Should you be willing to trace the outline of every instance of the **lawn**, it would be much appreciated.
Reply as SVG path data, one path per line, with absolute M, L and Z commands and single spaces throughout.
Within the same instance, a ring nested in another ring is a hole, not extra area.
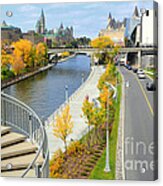
M 92 179 L 98 179 L 111 180 L 115 179 L 116 161 L 116 153 L 117 143 L 118 131 L 119 121 L 120 111 L 121 93 L 121 83 L 118 87 L 118 95 L 117 100 L 118 100 L 116 104 L 116 112 L 115 119 L 112 132 L 111 134 L 109 143 L 110 147 L 110 166 L 111 172 L 107 173 L 104 172 L 105 165 L 106 149 L 104 151 L 102 155 L 98 161 L 95 167 L 91 173 L 89 178 Z M 121 77 L 120 78 L 121 80 Z

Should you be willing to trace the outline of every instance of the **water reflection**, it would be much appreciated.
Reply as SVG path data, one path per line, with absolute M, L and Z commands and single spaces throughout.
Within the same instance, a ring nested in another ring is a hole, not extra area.
M 42 117 L 46 118 L 47 117 L 57 109 L 59 105 L 63 103 L 65 99 L 65 94 L 64 89 L 67 84 L 69 88 L 68 92 L 69 96 L 81 85 L 82 79 L 82 74 L 84 74 L 85 78 L 87 78 L 89 74 L 90 70 L 90 60 L 91 59 L 86 56 L 82 55 L 79 55 L 67 61 L 67 62 L 59 64 L 51 69 L 45 72 L 43 72 L 35 76 L 16 84 L 9 87 L 4 90 L 7 93 L 15 97 L 24 102 L 34 109 L 39 116 Z

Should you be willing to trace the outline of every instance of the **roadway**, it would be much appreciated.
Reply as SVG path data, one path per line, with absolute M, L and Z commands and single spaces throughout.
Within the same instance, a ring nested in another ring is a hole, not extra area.
M 155 141 L 155 132 L 157 128 L 154 118 L 154 92 L 150 92 L 146 90 L 146 83 L 151 80 L 148 78 L 141 80 L 138 79 L 136 74 L 128 70 L 124 67 L 120 67 L 120 70 L 124 77 L 125 82 L 129 82 L 129 86 L 125 86 L 125 107 L 124 136 L 124 151 L 125 173 L 125 180 L 153 180 L 157 177 L 153 170 L 154 160 L 154 146 L 153 142 Z

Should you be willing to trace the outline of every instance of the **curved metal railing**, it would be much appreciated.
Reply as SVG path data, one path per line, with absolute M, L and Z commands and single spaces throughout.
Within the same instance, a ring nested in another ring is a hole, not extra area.
M 31 168 L 35 168 L 37 177 L 48 177 L 49 173 L 49 158 L 48 143 L 46 133 L 42 122 L 36 113 L 28 106 L 22 102 L 11 96 L 2 92 L 1 95 L 1 124 L 10 126 L 21 133 L 25 135 L 29 138 L 31 142 L 36 144 L 38 146 L 38 150 L 35 157 L 21 176 L 21 177 L 25 177 L 30 170 Z M 41 153 L 44 159 L 44 160 L 42 165 L 37 165 L 36 163 L 38 158 Z

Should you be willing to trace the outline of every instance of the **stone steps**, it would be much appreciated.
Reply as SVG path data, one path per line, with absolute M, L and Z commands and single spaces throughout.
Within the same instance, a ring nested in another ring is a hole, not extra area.
M 28 141 L 27 136 L 20 134 L 16 132 L 12 132 L 12 131 L 11 127 L 1 126 L 1 152 L 1 176 L 6 177 L 21 177 L 21 176 L 25 171 L 30 164 L 34 159 L 36 156 L 37 150 L 37 146 Z M 33 166 L 32 168 L 27 174 L 25 177 L 36 177 L 36 176 L 34 168 Z M 36 162 L 38 165 L 42 165 L 43 163 L 43 157 L 41 156 L 39 156 Z
M 33 154 L 29 154 L 22 156 L 14 157 L 9 159 L 3 160 L 2 159 L 1 166 L 1 171 L 15 170 L 24 168 L 24 169 L 28 167 L 28 166 L 35 157 L 36 155 L 36 153 L 31 153 Z M 39 166 L 40 165 L 43 163 L 43 159 L 42 156 L 39 156 L 39 157 L 36 162 Z M 10 168 L 8 167 L 11 166 Z
M 17 170 L 11 171 L 1 172 L 1 176 L 4 177 L 19 177 L 23 174 L 25 170 L 24 169 L 22 170 Z M 34 178 L 36 177 L 35 172 L 34 168 L 33 170 L 32 168 L 27 174 L 25 177 Z
M 11 131 L 11 127 L 1 126 L 1 135 L 3 135 L 10 132 Z
M 35 152 L 37 149 L 36 145 L 33 144 L 29 142 L 22 142 L 17 144 L 4 148 L 1 149 L 1 159 L 8 158 L 15 156 L 22 155 L 30 153 Z
M 1 139 L 1 146 L 2 148 L 7 146 L 12 145 L 19 142 L 24 141 L 26 138 L 27 137 L 23 135 L 18 133 L 12 132 L 8 133 L 7 134 L 2 136 Z

